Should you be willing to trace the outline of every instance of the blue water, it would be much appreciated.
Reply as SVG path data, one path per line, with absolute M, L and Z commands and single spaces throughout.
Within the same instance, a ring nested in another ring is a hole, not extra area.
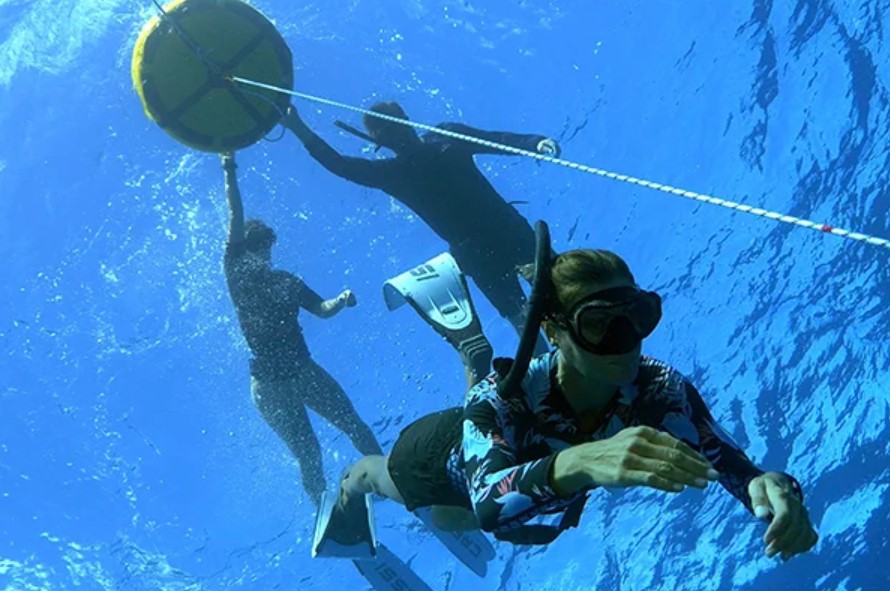
M 366 589 L 367 585 L 350 564 L 310 559 L 312 506 L 298 485 L 298 467 L 249 401 L 246 348 L 225 290 L 221 261 L 227 216 L 217 160 L 178 145 L 145 118 L 131 86 L 128 61 L 137 32 L 152 12 L 149 2 L 114 0 L 0 0 L 0 486 L 0 590 Z M 720 488 L 673 497 L 642 490 L 593 496 L 580 526 L 545 549 L 521 550 L 499 544 L 497 561 L 483 581 L 461 566 L 400 507 L 378 503 L 378 536 L 437 590 L 742 589 L 890 589 L 888 403 L 890 399 L 890 265 L 883 249 L 512 156 L 478 159 L 492 182 L 530 218 L 550 221 L 556 249 L 591 246 L 613 249 L 628 259 L 640 283 L 665 295 L 665 319 L 645 348 L 694 378 L 718 419 L 764 468 L 793 472 L 802 483 L 821 541 L 811 553 L 784 564 L 764 557 L 761 526 Z M 890 49 L 886 41 L 890 3 L 816 0 L 735 2 L 326 0 L 313 3 L 266 0 L 254 3 L 274 19 L 294 52 L 298 89 L 360 106 L 382 98 L 399 100 L 416 121 L 460 120 L 481 128 L 548 133 L 561 140 L 564 158 L 890 238 Z M 325 174 L 292 137 L 251 147 L 239 156 L 247 213 L 274 222 L 280 238 L 274 260 L 329 297 L 349 286 L 361 304 L 330 321 L 302 319 L 314 357 L 339 380 L 386 448 L 410 420 L 461 400 L 463 376 L 456 355 L 406 308 L 387 313 L 381 295 L 382 281 L 446 249 L 422 222 L 384 196 Z M 347 113 L 300 102 L 305 119 L 341 149 L 358 156 L 362 145 L 329 124 Z M 344 436 L 318 420 L 330 482 L 357 455 Z M 479 312 L 498 352 L 509 355 L 516 343 L 511 330 L 476 291 Z

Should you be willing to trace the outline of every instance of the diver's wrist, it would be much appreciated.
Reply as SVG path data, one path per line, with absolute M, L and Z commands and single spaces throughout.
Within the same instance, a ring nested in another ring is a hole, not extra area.
M 551 484 L 556 492 L 563 497 L 569 497 L 595 485 L 593 478 L 580 453 L 579 447 L 571 447 L 557 453 L 551 469 Z

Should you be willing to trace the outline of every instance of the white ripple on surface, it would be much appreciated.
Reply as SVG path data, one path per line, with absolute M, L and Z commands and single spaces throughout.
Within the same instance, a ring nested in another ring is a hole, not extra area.
M 107 29 L 109 24 L 115 17 L 120 6 L 126 3 L 122 0 L 35 0 L 20 20 L 10 27 L 8 35 L 0 45 L 0 86 L 7 86 L 22 69 L 33 69 L 57 75 L 67 73 L 76 62 L 84 46 L 98 39 Z
M 862 529 L 871 519 L 872 514 L 881 504 L 890 485 L 878 482 L 873 482 L 861 487 L 852 494 L 828 506 L 826 510 L 819 528 L 820 537 L 823 542 L 835 537 L 843 535 L 849 538 L 857 546 L 856 553 L 862 549 L 857 547 L 863 543 Z

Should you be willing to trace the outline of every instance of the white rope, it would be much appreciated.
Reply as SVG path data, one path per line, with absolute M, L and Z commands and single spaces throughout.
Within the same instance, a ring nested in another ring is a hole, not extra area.
M 347 110 L 468 142 L 558 165 L 603 177 L 687 198 L 762 217 L 886 248 L 890 248 L 890 240 L 834 227 L 828 224 L 812 222 L 808 220 L 763 209 L 708 195 L 605 170 L 547 155 L 502 144 L 400 118 L 307 94 L 285 89 L 239 77 L 232 76 L 229 79 L 235 82 L 286 94 L 318 103 Z

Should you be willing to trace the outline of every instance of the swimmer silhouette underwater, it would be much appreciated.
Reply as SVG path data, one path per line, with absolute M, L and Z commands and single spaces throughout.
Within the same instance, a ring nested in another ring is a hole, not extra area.
M 520 332 L 524 324 L 523 313 L 525 298 L 516 269 L 534 258 L 535 237 L 532 227 L 513 205 L 504 200 L 475 164 L 474 156 L 484 154 L 511 155 L 502 149 L 472 143 L 432 132 L 419 136 L 411 126 L 369 115 L 364 116 L 365 134 L 346 125 L 342 127 L 394 152 L 394 157 L 373 160 L 342 155 L 307 126 L 295 108 L 291 105 L 282 122 L 303 144 L 312 158 L 333 174 L 359 185 L 380 190 L 396 199 L 416 214 L 445 242 L 464 274 L 471 278 L 500 314 Z M 440 123 L 437 128 L 512 147 L 559 157 L 560 149 L 556 141 L 543 135 L 485 131 L 459 123 Z M 397 102 L 379 102 L 370 107 L 371 112 L 406 121 L 409 117 Z M 539 353 L 547 350 L 544 340 L 537 344 Z
M 301 308 L 320 318 L 331 318 L 347 307 L 356 306 L 356 297 L 349 289 L 326 301 L 297 276 L 272 266 L 271 257 L 276 238 L 274 230 L 260 220 L 245 220 L 234 154 L 225 154 L 221 157 L 230 216 L 229 230 L 224 259 L 226 281 L 241 329 L 252 353 L 250 364 L 252 397 L 263 418 L 285 443 L 299 463 L 303 486 L 307 495 L 317 504 L 326 486 L 322 463 L 322 449 L 309 421 L 307 408 L 312 409 L 348 436 L 361 454 L 379 454 L 381 450 L 371 429 L 359 416 L 343 389 L 329 373 L 312 359 L 297 319 Z
M 344 472 L 336 505 L 331 512 L 331 530 L 364 528 L 360 503 L 371 492 L 399 502 L 409 510 L 430 506 L 437 526 L 453 530 L 480 528 L 501 540 L 518 544 L 546 544 L 579 522 L 584 505 L 601 488 L 649 487 L 672 494 L 718 482 L 756 517 L 769 523 L 763 538 L 766 554 L 786 559 L 809 550 L 817 541 L 798 481 L 789 474 L 758 468 L 714 419 L 694 384 L 667 363 L 642 355 L 640 346 L 661 320 L 661 297 L 640 288 L 626 262 L 610 251 L 579 249 L 552 256 L 545 224 L 538 223 L 543 238 L 539 244 L 532 308 L 516 360 L 495 359 L 495 371 L 468 389 L 463 406 L 424 416 L 404 429 L 387 455 L 366 456 Z M 537 320 L 541 321 L 554 350 L 530 359 Z M 532 524 L 535 518 L 560 513 L 558 525 Z

